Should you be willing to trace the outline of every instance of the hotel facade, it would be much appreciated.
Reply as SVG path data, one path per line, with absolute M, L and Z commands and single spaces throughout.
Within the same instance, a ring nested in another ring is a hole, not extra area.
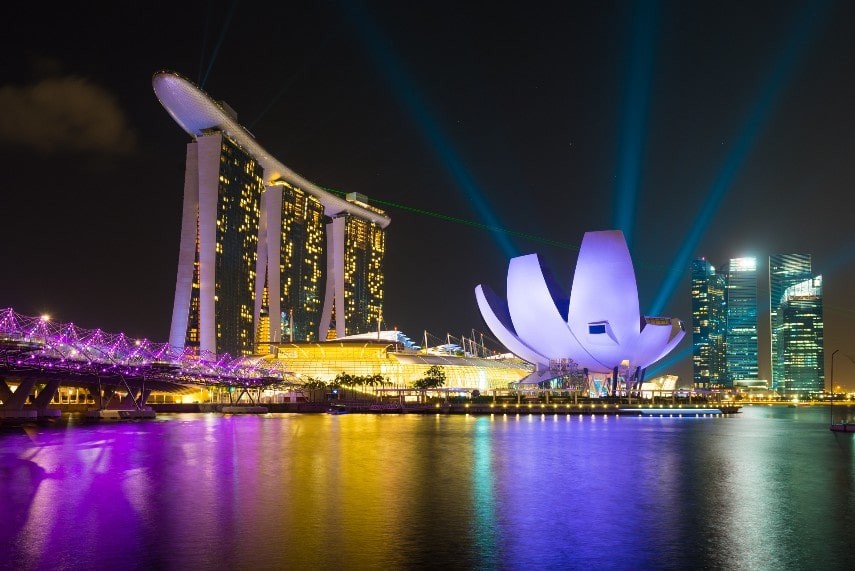
M 385 229 L 391 221 L 383 211 L 369 205 L 366 197 L 353 193 L 342 198 L 303 178 L 270 155 L 237 120 L 235 112 L 226 104 L 214 100 L 186 78 L 172 72 L 157 72 L 153 78 L 154 92 L 168 113 L 193 139 L 187 145 L 181 237 L 175 295 L 169 341 L 175 347 L 192 347 L 200 353 L 251 355 L 259 348 L 283 342 L 310 342 L 366 332 L 377 327 L 382 315 L 384 278 Z

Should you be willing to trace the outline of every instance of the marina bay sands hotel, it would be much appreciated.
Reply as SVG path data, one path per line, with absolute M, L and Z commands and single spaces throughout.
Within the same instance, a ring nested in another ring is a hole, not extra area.
M 340 197 L 301 177 L 268 153 L 237 120 L 235 112 L 224 103 L 216 101 L 189 80 L 173 72 L 157 72 L 153 78 L 154 93 L 173 119 L 193 138 L 187 145 L 182 223 L 174 306 L 169 340 L 171 345 L 236 356 L 252 354 L 258 346 L 285 341 L 317 341 L 376 330 L 382 317 L 385 235 L 390 219 L 383 211 L 369 205 L 366 197 L 355 193 Z

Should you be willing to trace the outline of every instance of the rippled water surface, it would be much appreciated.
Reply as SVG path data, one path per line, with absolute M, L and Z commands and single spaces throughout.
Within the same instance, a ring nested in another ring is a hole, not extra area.
M 827 408 L 748 407 L 732 417 L 668 418 L 549 416 L 290 415 L 224 416 L 214 414 L 162 415 L 155 421 L 90 424 L 2 429 L 0 443 L 0 569 L 400 569 L 405 568 L 502 569 L 855 569 L 855 436 L 829 432 Z

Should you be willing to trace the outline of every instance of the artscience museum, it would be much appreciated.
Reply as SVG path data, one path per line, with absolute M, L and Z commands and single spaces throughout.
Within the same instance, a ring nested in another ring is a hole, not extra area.
M 569 295 L 536 253 L 510 259 L 507 277 L 507 300 L 503 299 L 486 285 L 477 285 L 475 293 L 480 311 L 488 327 L 510 352 L 535 365 L 536 370 L 522 383 L 537 383 L 574 378 L 590 396 L 617 396 L 640 391 L 647 368 L 672 351 L 686 333 L 680 319 L 658 316 L 641 316 L 636 279 L 627 244 L 620 230 L 586 232 L 580 249 Z

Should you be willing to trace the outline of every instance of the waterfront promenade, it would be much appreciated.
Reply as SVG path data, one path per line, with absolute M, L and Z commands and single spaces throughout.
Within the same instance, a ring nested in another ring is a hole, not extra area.
M 669 405 L 664 404 L 592 403 L 443 403 L 381 403 L 361 401 L 334 401 L 336 405 L 344 406 L 348 413 L 367 414 L 460 414 L 483 415 L 497 414 L 574 415 L 631 415 L 650 414 L 674 415 L 729 414 L 739 412 L 741 405 L 693 404 L 683 404 Z M 282 403 L 260 404 L 270 413 L 325 413 L 332 402 L 300 402 L 298 403 Z M 210 403 L 194 403 L 192 404 L 157 404 L 152 406 L 157 413 L 187 413 L 222 412 L 222 408 L 231 405 Z

